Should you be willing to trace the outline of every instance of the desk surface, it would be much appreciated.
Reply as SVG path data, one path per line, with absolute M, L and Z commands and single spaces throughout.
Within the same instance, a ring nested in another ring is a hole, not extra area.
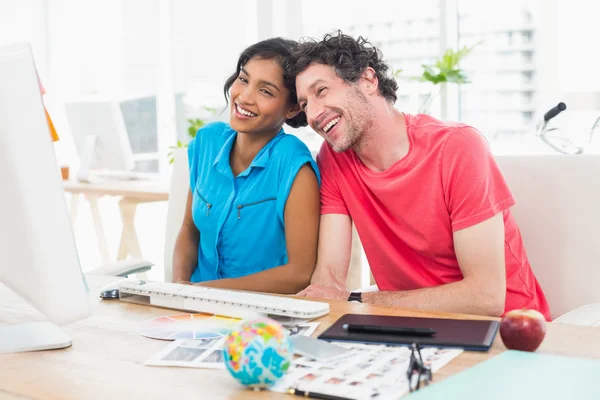
M 73 346 L 69 349 L 6 355 L 0 355 L 0 398 L 79 399 L 96 398 L 104 400 L 114 398 L 184 398 L 197 395 L 205 399 L 276 399 L 293 399 L 288 395 L 265 392 L 253 392 L 242 389 L 225 370 L 209 370 L 167 367 L 151 367 L 142 365 L 147 359 L 166 346 L 167 342 L 145 338 L 135 333 L 139 323 L 147 319 L 179 312 L 151 307 L 122 303 L 117 300 L 103 301 L 96 297 L 99 288 L 116 279 L 112 277 L 89 276 L 94 313 L 92 317 L 63 328 L 73 339 Z M 600 358 L 600 329 L 556 324 L 549 324 L 546 339 L 538 351 L 556 354 Z M 456 318 L 465 318 L 465 315 L 425 312 L 337 301 L 331 303 L 331 313 L 319 319 L 321 323 L 315 334 L 319 334 L 343 314 L 348 312 L 378 314 Z M 5 287 L 0 284 L 0 325 L 43 319 L 40 314 Z M 490 352 L 465 352 L 435 374 L 434 381 L 439 381 L 506 350 L 498 336 Z
M 160 180 L 116 180 L 108 181 L 109 180 L 98 183 L 86 183 L 75 181 L 64 181 L 63 185 L 65 192 L 80 193 L 91 195 L 99 195 L 122 196 L 132 199 L 144 201 L 167 201 L 169 196 L 170 185 L 168 181 Z

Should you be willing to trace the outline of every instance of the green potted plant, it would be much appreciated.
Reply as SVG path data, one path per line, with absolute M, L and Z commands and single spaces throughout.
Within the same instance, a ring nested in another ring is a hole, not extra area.
M 203 127 L 206 123 L 205 119 L 197 118 L 187 119 L 188 123 L 188 127 L 187 131 L 190 139 L 188 141 L 194 138 L 199 129 Z M 169 159 L 169 163 L 172 164 L 174 161 L 174 154 L 177 149 L 183 148 L 187 148 L 188 144 L 181 141 L 177 141 L 176 145 L 169 147 L 170 151 L 167 155 Z M 216 109 L 207 107 L 203 108 L 213 117 L 216 113 Z
M 459 65 L 479 43 L 472 46 L 464 46 L 458 50 L 447 49 L 441 57 L 436 60 L 432 65 L 422 65 L 423 71 L 421 75 L 416 77 L 410 77 L 409 79 L 421 82 L 428 82 L 434 85 L 427 97 L 419 106 L 418 112 L 428 112 L 431 104 L 434 99 L 439 93 L 441 88 L 441 84 L 451 83 L 460 84 L 471 83 L 465 71 L 461 69 Z M 398 77 L 403 73 L 401 69 L 394 71 L 394 77 Z

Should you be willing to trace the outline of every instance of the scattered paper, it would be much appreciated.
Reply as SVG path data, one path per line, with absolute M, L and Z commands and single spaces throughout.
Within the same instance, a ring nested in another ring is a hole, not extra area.
M 397 399 L 409 392 L 409 385 L 407 373 L 411 352 L 411 348 L 405 347 L 378 345 L 371 345 L 342 342 L 332 342 L 352 351 L 340 358 L 321 361 L 306 357 L 299 357 L 294 360 L 288 373 L 270 389 L 277 392 L 286 392 L 292 388 L 305 391 L 360 400 L 365 399 Z M 455 349 L 422 348 L 421 353 L 425 364 L 430 366 L 434 373 L 460 354 L 463 350 Z
M 288 328 L 288 331 L 291 336 L 297 335 L 310 336 L 315 332 L 320 323 L 318 322 L 306 322 L 308 323 L 304 323 Z
M 172 342 L 162 350 L 150 358 L 145 364 L 155 366 L 171 366 L 220 369 L 224 368 L 222 349 L 225 338 L 199 340 L 195 339 L 179 339 Z
M 211 339 L 179 339 L 169 343 L 166 347 L 146 361 L 145 365 L 156 366 L 171 366 L 214 369 L 225 369 L 222 350 L 226 337 L 219 337 Z M 318 322 L 309 322 L 288 328 L 289 335 L 301 335 L 310 336 L 316 329 L 320 323 Z

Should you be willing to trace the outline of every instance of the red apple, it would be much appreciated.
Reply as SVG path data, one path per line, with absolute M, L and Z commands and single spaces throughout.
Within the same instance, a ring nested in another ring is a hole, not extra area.
M 534 352 L 543 340 L 546 333 L 546 322 L 544 316 L 539 312 L 535 310 L 523 309 L 516 309 L 505 314 L 501 321 L 500 328 L 500 335 L 505 346 L 509 349 Z

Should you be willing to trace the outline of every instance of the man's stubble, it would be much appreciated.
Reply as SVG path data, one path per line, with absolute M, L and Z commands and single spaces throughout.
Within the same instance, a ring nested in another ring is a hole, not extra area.
M 364 95 L 357 87 L 353 86 L 350 91 L 347 100 L 344 105 L 344 114 L 346 125 L 346 134 L 336 143 L 328 142 L 332 147 L 334 151 L 340 153 L 352 148 L 356 150 L 365 145 L 369 138 L 370 129 L 373 124 L 372 110 L 372 106 Z

